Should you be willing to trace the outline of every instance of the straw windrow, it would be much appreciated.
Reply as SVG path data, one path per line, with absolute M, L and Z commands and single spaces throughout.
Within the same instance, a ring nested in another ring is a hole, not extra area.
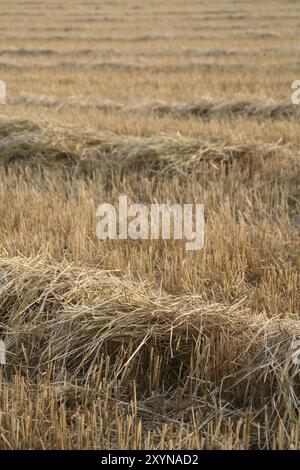
M 74 128 L 65 126 L 40 125 L 30 121 L 17 120 L 11 121 L 1 120 L 0 125 L 0 165 L 8 166 L 14 163 L 57 169 L 61 168 L 72 173 L 93 175 L 94 171 L 101 174 L 116 173 L 122 175 L 137 171 L 149 176 L 157 174 L 161 177 L 171 175 L 187 176 L 201 173 L 205 168 L 212 169 L 218 164 L 225 165 L 226 169 L 236 161 L 241 168 L 251 169 L 260 168 L 263 161 L 276 157 L 280 159 L 293 155 L 288 146 L 277 143 L 268 144 L 259 142 L 255 142 L 230 144 L 220 141 L 211 142 L 198 139 L 188 139 L 181 136 L 174 136 L 162 135 L 158 137 L 145 138 L 130 136 L 119 136 L 115 134 Z

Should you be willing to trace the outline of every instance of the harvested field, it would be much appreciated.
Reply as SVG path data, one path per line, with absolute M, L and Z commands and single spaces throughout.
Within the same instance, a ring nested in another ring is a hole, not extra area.
M 0 365 L 0 449 L 218 449 L 300 449 L 300 367 L 295 346 L 300 339 L 300 106 L 291 103 L 291 84 L 299 78 L 299 41 L 300 9 L 296 2 L 272 1 L 261 2 L 205 1 L 147 2 L 54 2 L 14 0 L 0 3 L 0 79 L 6 82 L 7 102 L 0 109 L 0 339 L 6 343 L 6 362 Z M 133 203 L 205 204 L 205 241 L 202 250 L 186 251 L 183 240 L 99 240 L 96 235 L 97 207 L 102 203 L 117 205 L 120 193 Z

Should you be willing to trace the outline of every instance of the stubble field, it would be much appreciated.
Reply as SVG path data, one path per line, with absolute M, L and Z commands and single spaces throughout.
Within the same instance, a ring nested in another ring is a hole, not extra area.
M 0 337 L 7 345 L 7 364 L 1 366 L 0 412 L 0 449 L 300 449 L 300 420 L 299 416 L 300 368 L 292 346 L 300 337 L 300 208 L 299 107 L 291 104 L 291 83 L 299 77 L 300 6 L 297 1 L 138 1 L 0 1 L 0 79 L 7 83 L 7 104 L 0 107 Z M 119 194 L 126 194 L 132 202 L 204 203 L 205 209 L 205 242 L 203 250 L 188 252 L 180 241 L 99 241 L 96 235 L 96 208 L 102 202 L 117 204 Z

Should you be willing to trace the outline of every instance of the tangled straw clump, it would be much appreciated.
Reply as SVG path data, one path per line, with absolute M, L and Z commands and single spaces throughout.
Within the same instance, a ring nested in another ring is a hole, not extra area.
M 142 282 L 138 282 L 121 273 L 56 263 L 47 263 L 45 259 L 0 258 L 1 286 L 0 293 L 1 317 L 1 333 L 8 347 L 9 364 L 26 369 L 32 378 L 36 377 L 51 365 L 57 381 L 67 377 L 72 384 L 76 381 L 88 383 L 97 367 L 108 359 L 110 366 L 106 378 L 111 382 L 125 385 L 134 380 L 143 395 L 181 390 L 182 399 L 191 399 L 199 397 L 218 389 L 223 397 L 238 405 L 241 399 L 255 407 L 261 407 L 275 400 L 279 409 L 284 408 L 292 419 L 298 404 L 297 394 L 299 366 L 293 365 L 291 343 L 300 332 L 300 322 L 292 317 L 268 319 L 263 312 L 259 315 L 252 315 L 245 299 L 226 305 L 204 301 L 200 295 L 172 295 L 164 293 Z M 286 394 L 290 389 L 288 401 Z

